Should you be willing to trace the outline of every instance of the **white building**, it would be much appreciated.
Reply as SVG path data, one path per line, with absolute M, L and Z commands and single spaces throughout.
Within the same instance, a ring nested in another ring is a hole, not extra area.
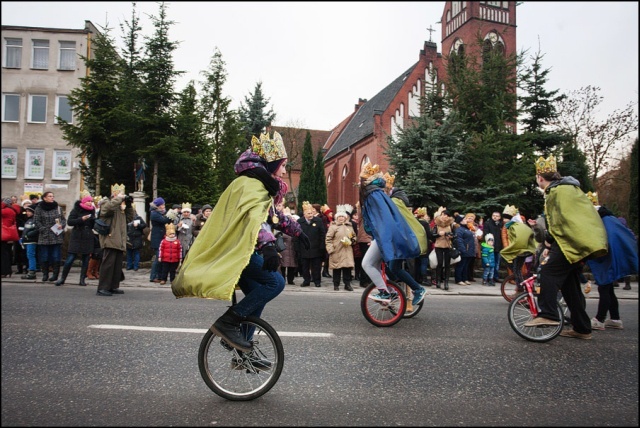
M 67 98 L 71 91 L 80 85 L 80 79 L 89 73 L 80 55 L 90 58 L 92 37 L 100 31 L 89 21 L 85 21 L 84 29 L 63 29 L 2 25 L 2 95 L 1 128 L 2 163 L 2 198 L 17 195 L 20 203 L 22 195 L 52 191 L 56 200 L 68 213 L 84 188 L 83 180 L 79 167 L 79 150 L 68 145 L 58 124 L 57 116 L 73 124 L 73 116 Z

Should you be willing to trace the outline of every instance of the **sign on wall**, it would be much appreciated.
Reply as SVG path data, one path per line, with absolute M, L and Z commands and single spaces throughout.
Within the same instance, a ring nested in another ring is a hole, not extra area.
M 2 178 L 17 178 L 17 167 L 18 155 L 17 149 L 11 148 L 2 148 Z
M 44 149 L 26 149 L 25 170 L 25 179 L 44 179 L 44 173 L 45 151 Z
M 56 150 L 54 152 L 54 157 L 53 172 L 52 179 L 57 180 L 69 180 L 70 178 L 71 155 L 71 151 L 65 150 L 66 151 Z

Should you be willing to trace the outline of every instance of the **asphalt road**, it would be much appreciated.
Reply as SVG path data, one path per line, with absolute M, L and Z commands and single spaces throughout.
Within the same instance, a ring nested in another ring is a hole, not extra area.
M 423 312 L 390 328 L 377 328 L 366 322 L 359 309 L 360 292 L 285 292 L 268 305 L 263 315 L 281 334 L 285 349 L 285 367 L 279 382 L 265 396 L 250 402 L 228 402 L 210 391 L 200 377 L 197 361 L 198 346 L 205 330 L 226 309 L 227 302 L 198 299 L 175 299 L 168 288 L 124 287 L 125 294 L 107 298 L 95 296 L 95 286 L 85 287 L 2 281 L 2 426 L 455 426 L 638 426 L 638 299 L 620 299 L 624 330 L 596 331 L 591 342 L 559 337 L 543 345 L 523 340 L 510 329 L 506 316 L 508 304 L 500 296 L 428 295 Z M 587 312 L 595 313 L 597 299 L 588 299 Z M 329 333 L 328 337 L 308 337 L 304 333 Z

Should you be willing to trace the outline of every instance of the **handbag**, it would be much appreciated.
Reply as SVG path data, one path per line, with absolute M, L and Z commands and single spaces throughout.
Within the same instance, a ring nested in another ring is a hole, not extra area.
M 98 234 L 103 235 L 109 235 L 110 231 L 110 227 L 111 225 L 107 223 L 103 220 L 99 218 L 95 220 L 93 228 Z
M 3 223 L 2 226 L 2 231 L 1 233 L 2 237 L 1 237 L 3 242 L 15 242 L 19 240 L 20 238 L 18 234 L 18 230 L 15 224 L 10 226 Z
M 435 249 L 435 247 L 430 253 L 428 257 L 429 261 L 429 265 L 431 269 L 436 269 L 437 267 L 438 262 L 437 261 L 437 257 Z
M 275 244 L 275 248 L 278 253 L 280 253 L 287 249 L 282 233 L 279 233 L 276 238 Z

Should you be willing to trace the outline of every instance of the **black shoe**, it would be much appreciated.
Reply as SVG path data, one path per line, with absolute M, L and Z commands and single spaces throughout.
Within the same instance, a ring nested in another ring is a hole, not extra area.
M 307 287 L 310 286 L 310 283 L 304 283 L 304 282 L 299 286 L 303 287 Z
M 631 287 L 630 286 L 627 286 L 623 287 L 623 290 L 631 290 Z
M 328 278 L 332 278 L 332 276 L 327 272 L 323 272 L 322 275 L 322 277 Z
M 315 284 L 315 287 L 321 287 L 321 284 Z
M 334 286 L 334 291 L 339 291 L 339 287 L 338 286 Z
M 111 290 L 111 293 L 114 294 L 124 294 L 124 291 L 119 289 L 120 288 Z
M 345 288 L 346 291 L 354 291 L 352 287 L 350 285 L 346 285 Z
M 112 296 L 112 293 L 110 291 L 106 290 L 98 290 L 96 294 L 99 296 Z
M 292 281 L 288 281 L 288 285 L 294 285 L 296 284 Z
M 241 317 L 230 308 L 219 318 L 215 322 L 210 328 L 212 332 L 219 336 L 229 345 L 243 352 L 250 352 L 252 348 L 253 344 L 245 338 L 240 328 Z
M 362 288 L 364 288 L 368 287 L 368 284 L 365 284 L 361 283 L 358 285 Z

